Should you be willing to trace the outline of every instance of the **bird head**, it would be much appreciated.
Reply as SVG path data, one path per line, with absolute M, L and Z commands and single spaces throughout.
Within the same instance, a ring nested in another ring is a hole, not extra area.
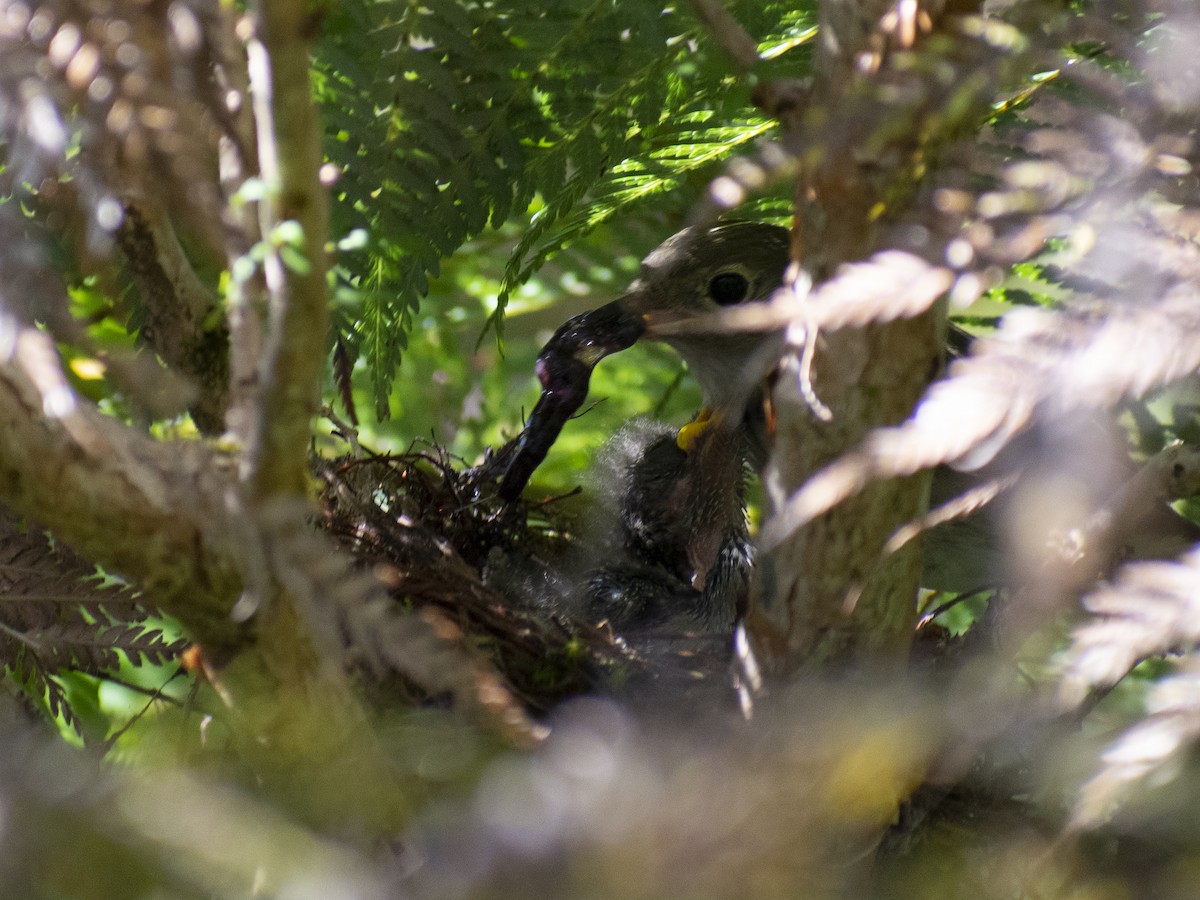
M 715 408 L 731 403 L 740 385 L 745 394 L 743 373 L 754 354 L 765 346 L 762 333 L 727 333 L 714 330 L 689 331 L 675 326 L 741 303 L 765 300 L 781 285 L 789 259 L 789 237 L 786 228 L 751 222 L 733 222 L 710 228 L 689 228 L 671 237 L 643 260 L 638 277 L 614 304 L 644 323 L 643 339 L 662 340 L 678 352 L 701 387 L 706 407 Z
M 507 500 L 517 499 L 536 466 L 542 461 L 566 420 L 583 404 L 593 367 L 606 356 L 627 348 L 640 339 L 662 340 L 679 352 L 700 385 L 706 407 L 739 413 L 757 385 L 754 373 L 767 367 L 754 356 L 773 343 L 760 334 L 730 334 L 717 331 L 680 329 L 679 325 L 732 305 L 766 299 L 781 285 L 789 259 L 789 235 L 783 227 L 749 222 L 729 222 L 709 228 L 691 227 L 671 237 L 642 261 L 638 277 L 621 297 L 598 309 L 583 313 L 566 322 L 543 348 L 536 366 L 543 390 L 503 478 L 500 495 Z

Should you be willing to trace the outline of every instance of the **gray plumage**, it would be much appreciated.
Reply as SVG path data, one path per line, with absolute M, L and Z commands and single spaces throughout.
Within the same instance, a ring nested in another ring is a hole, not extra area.
M 595 462 L 591 479 L 596 503 L 580 542 L 593 563 L 585 568 L 578 595 L 589 617 L 609 621 L 617 630 L 661 629 L 667 631 L 729 631 L 746 586 L 751 554 L 744 509 L 744 448 L 738 432 L 705 435 L 705 443 L 688 454 L 678 447 L 675 429 L 651 420 L 635 420 L 621 429 L 605 446 Z M 725 470 L 717 473 L 700 461 L 703 456 L 718 457 Z M 731 446 L 716 448 L 714 441 L 730 442 Z
M 638 277 L 618 304 L 646 321 L 646 338 L 664 340 L 683 357 L 700 386 L 711 424 L 700 430 L 686 451 L 679 447 L 675 429 L 651 422 L 634 422 L 619 431 L 598 457 L 593 480 L 607 509 L 606 520 L 617 523 L 603 541 L 605 560 L 586 577 L 583 590 L 590 614 L 610 619 L 616 627 L 729 632 L 744 601 L 752 555 L 745 514 L 745 483 L 749 467 L 761 466 L 767 450 L 760 386 L 762 375 L 771 368 L 778 348 L 764 334 L 656 334 L 656 328 L 713 312 L 730 305 L 767 299 L 781 284 L 789 259 L 789 236 L 784 228 L 756 223 L 732 222 L 707 229 L 689 228 L 671 237 L 644 260 Z

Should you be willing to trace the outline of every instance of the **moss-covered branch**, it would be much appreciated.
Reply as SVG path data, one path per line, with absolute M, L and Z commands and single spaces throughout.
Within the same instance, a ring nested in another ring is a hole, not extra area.
M 264 264 L 269 307 L 264 353 L 259 369 L 259 393 L 243 474 L 255 494 L 262 496 L 304 492 L 308 477 L 307 451 L 312 419 L 318 407 L 329 318 L 324 244 L 328 228 L 328 206 L 318 175 L 322 158 L 318 122 L 309 82 L 309 44 L 314 20 L 305 5 L 281 0 L 267 0 L 254 5 L 255 35 L 248 44 L 250 81 L 257 124 L 258 154 L 266 195 L 260 206 L 260 229 L 268 246 Z
M 205 447 L 194 443 L 162 443 L 105 416 L 78 398 L 66 381 L 52 339 L 35 328 L 17 326 L 11 319 L 0 322 L 12 351 L 0 367 L 0 428 L 6 437 L 0 443 L 0 501 L 19 515 L 38 521 L 85 556 L 137 580 L 170 613 L 180 618 L 194 638 L 214 648 L 236 646 L 242 639 L 228 612 L 242 587 L 235 542 L 223 496 L 228 484 Z

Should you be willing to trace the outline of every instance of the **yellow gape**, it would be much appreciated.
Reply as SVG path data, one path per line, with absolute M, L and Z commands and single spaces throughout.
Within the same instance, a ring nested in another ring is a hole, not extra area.
M 713 412 L 708 406 L 703 406 L 695 418 L 678 431 L 676 439 L 677 446 L 686 453 L 692 452 L 702 435 L 714 425 Z

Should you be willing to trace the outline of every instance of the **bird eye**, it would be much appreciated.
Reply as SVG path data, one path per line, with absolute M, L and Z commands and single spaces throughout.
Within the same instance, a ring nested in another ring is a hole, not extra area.
M 746 299 L 749 289 L 749 282 L 742 274 L 735 272 L 723 272 L 713 277 L 708 286 L 709 294 L 713 301 L 722 306 L 737 304 Z

